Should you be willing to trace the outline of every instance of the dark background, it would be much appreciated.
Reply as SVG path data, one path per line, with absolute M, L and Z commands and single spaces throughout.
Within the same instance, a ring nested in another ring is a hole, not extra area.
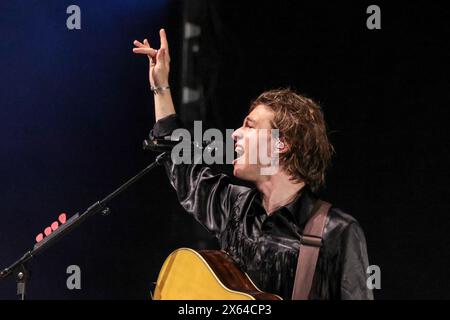
M 436 3 L 400 3 L 396 6 L 381 3 L 270 1 L 241 3 L 229 1 L 204 1 L 203 5 L 201 46 L 199 67 L 207 103 L 203 119 L 207 125 L 222 129 L 239 127 L 251 100 L 266 89 L 289 86 L 316 99 L 322 104 L 330 130 L 330 137 L 337 151 L 325 188 L 320 195 L 357 218 L 366 232 L 370 262 L 382 268 L 382 289 L 374 292 L 377 299 L 450 299 L 447 271 L 450 265 L 447 170 L 449 160 L 447 118 L 449 104 L 448 47 L 450 10 Z M 99 1 L 28 1 L 0 1 L 0 268 L 7 266 L 33 246 L 35 237 L 62 212 L 72 215 L 104 196 L 154 159 L 153 154 L 142 151 L 141 144 L 154 122 L 152 97 L 147 83 L 147 59 L 132 53 L 132 40 L 147 37 L 157 47 L 159 27 L 166 27 L 171 47 L 172 63 L 171 83 L 176 101 L 180 98 L 181 25 L 182 1 L 155 0 Z M 30 264 L 32 275 L 27 294 L 29 299 L 146 299 L 165 257 L 176 248 L 184 246 L 198 248 L 215 247 L 215 242 L 181 209 L 162 169 L 157 169 L 112 203 L 110 217 L 96 216 Z M 366 7 L 377 3 L 382 9 L 382 29 L 373 31 L 366 29 Z M 66 289 L 66 267 L 73 264 L 80 265 L 82 272 L 82 291 Z M 66 7 L 78 4 L 82 12 L 82 30 L 69 31 L 66 27 Z M 15 282 L 8 280 L 0 283 L 0 299 L 15 299 Z

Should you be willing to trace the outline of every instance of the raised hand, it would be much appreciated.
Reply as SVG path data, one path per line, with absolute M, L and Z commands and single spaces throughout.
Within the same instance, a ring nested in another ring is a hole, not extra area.
M 148 56 L 149 62 L 149 79 L 151 86 L 156 87 L 169 86 L 170 59 L 168 42 L 166 34 L 164 29 L 161 29 L 159 33 L 160 35 L 160 47 L 158 50 L 151 47 L 149 42 L 146 38 L 142 43 L 136 40 L 132 43 L 136 46 L 133 48 L 133 52 L 137 54 L 144 54 Z

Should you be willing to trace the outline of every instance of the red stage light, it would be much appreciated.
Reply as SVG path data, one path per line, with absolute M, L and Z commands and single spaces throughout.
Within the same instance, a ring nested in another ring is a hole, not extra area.
M 43 240 L 44 236 L 41 232 L 40 235 L 39 233 L 36 237 L 36 242 L 39 242 Z
M 53 222 L 51 225 L 51 229 L 54 231 L 58 228 L 59 224 L 57 221 Z
M 44 232 L 45 236 L 46 236 L 50 235 L 52 231 L 51 227 L 46 227 L 48 228 L 45 228 Z
M 59 222 L 62 224 L 66 223 L 66 213 L 61 213 L 58 218 Z

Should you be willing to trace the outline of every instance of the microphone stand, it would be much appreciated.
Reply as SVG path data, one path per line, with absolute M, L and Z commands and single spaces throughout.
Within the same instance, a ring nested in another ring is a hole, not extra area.
M 29 280 L 30 274 L 27 268 L 27 263 L 30 259 L 44 251 L 63 237 L 72 231 L 88 218 L 100 212 L 103 215 L 108 215 L 110 211 L 107 205 L 113 199 L 139 180 L 156 166 L 161 165 L 163 159 L 171 153 L 165 152 L 158 155 L 155 161 L 141 171 L 136 175 L 127 181 L 114 191 L 103 199 L 94 203 L 81 214 L 77 213 L 74 215 L 48 236 L 41 241 L 35 244 L 32 250 L 27 251 L 24 255 L 11 265 L 0 272 L 0 280 L 3 280 L 13 275 L 15 276 L 17 283 L 17 294 L 21 300 L 25 300 L 25 290 L 27 281 Z

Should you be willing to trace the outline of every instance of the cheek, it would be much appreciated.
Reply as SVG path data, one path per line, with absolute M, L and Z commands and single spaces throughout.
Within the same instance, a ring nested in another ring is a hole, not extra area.
M 243 160 L 246 165 L 259 164 L 265 163 L 271 158 L 273 153 L 273 149 L 271 143 L 270 135 L 264 133 L 256 130 L 251 130 L 243 137 L 244 141 L 244 148 L 245 152 Z
M 250 154 L 254 155 L 257 154 L 258 148 L 258 137 L 255 130 L 254 132 L 252 129 L 252 131 L 248 133 L 245 137 L 245 149 L 247 152 L 247 156 L 251 155 Z
M 270 137 L 267 142 L 268 146 L 268 152 L 269 156 L 272 156 L 277 154 L 277 148 L 276 141 Z
M 256 132 L 255 130 L 255 132 L 249 135 L 248 138 L 248 150 L 250 150 L 261 156 L 271 156 L 274 150 L 274 146 L 272 142 L 273 140 L 270 135 L 263 131 L 261 132 Z M 258 153 L 261 152 L 261 154 Z

